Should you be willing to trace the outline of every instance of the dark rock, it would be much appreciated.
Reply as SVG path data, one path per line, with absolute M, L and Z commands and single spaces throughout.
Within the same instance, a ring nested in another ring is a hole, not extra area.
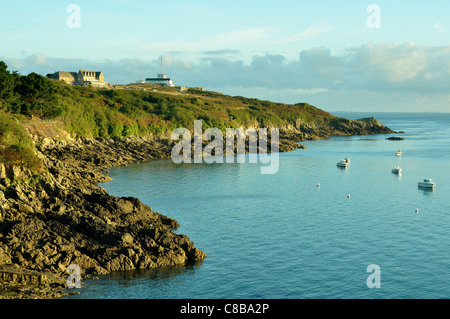
M 109 195 L 103 188 L 96 186 L 98 182 L 110 179 L 102 173 L 107 168 L 147 159 L 151 156 L 160 157 L 169 154 L 170 144 L 166 141 L 160 141 L 155 144 L 144 139 L 139 143 L 130 139 L 129 144 L 120 139 L 105 143 L 101 140 L 87 140 L 65 144 L 48 142 L 38 146 L 48 172 L 44 178 L 39 177 L 39 182 L 20 182 L 19 177 L 25 176 L 33 181 L 31 172 L 0 168 L 0 174 L 4 171 L 7 178 L 14 177 L 16 182 L 4 184 L 0 194 L 0 265 L 16 265 L 20 270 L 32 269 L 39 272 L 48 272 L 57 278 L 64 279 L 68 277 L 67 268 L 70 264 L 77 264 L 84 275 L 104 274 L 108 272 L 179 265 L 192 261 L 199 261 L 206 258 L 206 254 L 194 248 L 187 236 L 177 235 L 171 231 L 179 226 L 176 220 L 157 213 L 136 198 L 130 197 L 121 198 Z M 43 292 L 41 288 L 42 297 L 59 297 L 65 294 Z M 3 285 L 11 287 L 0 279 L 0 290 Z M 55 285 L 58 290 L 66 284 Z
M 405 139 L 401 137 L 389 137 L 385 139 L 388 140 L 396 140 L 394 141 L 403 140 Z

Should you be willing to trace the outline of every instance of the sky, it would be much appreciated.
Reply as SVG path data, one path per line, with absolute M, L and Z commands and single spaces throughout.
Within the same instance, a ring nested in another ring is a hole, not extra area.
M 179 0 L 107 0 L 70 0 L 10 1 L 0 0 L 0 59 L 6 62 L 10 70 L 15 70 L 24 75 L 34 72 L 44 75 L 58 71 L 75 71 L 87 69 L 104 72 L 105 81 L 115 84 L 127 84 L 160 74 L 160 59 L 163 58 L 163 70 L 177 85 L 203 88 L 224 93 L 287 103 L 307 102 L 329 112 L 346 111 L 371 112 L 450 112 L 450 0 L 417 1 L 345 0 L 341 1 L 319 0 L 312 1 L 274 0 Z

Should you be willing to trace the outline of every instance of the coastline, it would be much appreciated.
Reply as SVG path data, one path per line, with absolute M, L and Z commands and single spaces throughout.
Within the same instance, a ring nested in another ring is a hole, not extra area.
M 141 139 L 125 139 L 111 145 L 92 139 L 70 142 L 48 139 L 36 145 L 48 171 L 41 176 L 16 167 L 4 167 L 5 177 L 13 182 L 1 190 L 2 204 L 0 222 L 1 227 L 0 240 L 0 292 L 1 298 L 27 299 L 32 298 L 52 299 L 66 296 L 67 267 L 71 264 L 79 264 L 82 278 L 117 271 L 171 266 L 199 262 L 206 258 L 206 254 L 195 247 L 193 242 L 185 235 L 178 235 L 173 232 L 179 225 L 177 221 L 154 211 L 136 198 L 111 196 L 97 184 L 111 179 L 102 172 L 108 168 L 161 157 L 160 149 L 165 149 L 163 144 L 145 142 Z M 32 271 L 35 276 L 47 278 L 36 283 L 33 276 L 26 276 L 26 271 Z M 125 153 L 122 148 L 125 143 L 129 147 Z M 123 157 L 116 156 L 121 149 Z M 149 145 L 145 150 L 142 145 Z
M 0 265 L 8 265 L 0 267 L 0 298 L 61 298 L 69 293 L 64 290 L 68 276 L 67 267 L 71 264 L 80 265 L 82 278 L 115 271 L 172 266 L 205 260 L 207 254 L 196 248 L 187 235 L 178 235 L 171 232 L 179 226 L 176 220 L 152 211 L 150 207 L 143 204 L 136 197 L 121 198 L 112 196 L 97 184 L 111 179 L 104 172 L 109 168 L 169 157 L 173 142 L 164 137 L 132 137 L 111 139 L 85 138 L 76 140 L 46 131 L 37 132 L 28 127 L 28 132 L 34 139 L 36 148 L 45 166 L 45 170 L 41 175 L 15 167 L 3 167 L 1 171 L 5 182 L 0 194 L 2 201 L 0 224 Z M 333 127 L 310 126 L 300 123 L 280 129 L 280 152 L 286 152 L 303 147 L 297 143 L 305 140 L 327 139 L 331 135 L 358 135 L 393 133 L 373 118 L 362 121 L 341 120 Z M 46 279 L 36 284 L 36 275 Z M 34 275 L 26 276 L 31 270 Z

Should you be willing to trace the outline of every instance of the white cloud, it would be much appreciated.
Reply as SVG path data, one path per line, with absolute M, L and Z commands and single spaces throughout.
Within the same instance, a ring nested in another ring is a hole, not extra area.
M 8 66 L 8 69 L 12 71 L 21 69 L 26 66 L 25 65 L 23 61 L 22 63 L 22 60 L 5 56 L 1 56 L 0 59 L 0 60 L 5 62 Z
M 238 46 L 245 46 L 264 43 L 280 32 L 280 27 L 255 27 L 253 28 L 245 28 L 210 36 L 208 36 L 195 40 L 188 38 L 175 37 L 164 41 L 146 43 L 140 47 L 141 52 L 147 50 L 154 51 L 156 47 L 161 52 L 175 51 L 190 52 L 196 52 L 213 51 L 222 49 L 225 45 L 230 48 Z
M 27 62 L 31 64 L 33 64 L 39 66 L 43 66 L 47 65 L 48 62 L 47 61 L 45 55 L 41 54 L 37 53 L 39 54 L 34 53 L 36 54 L 33 54 L 27 58 Z
M 236 55 L 240 54 L 240 52 L 239 50 L 231 49 L 219 49 L 221 50 L 204 51 L 203 54 L 208 55 L 218 56 L 229 55 Z
M 188 71 L 193 69 L 193 67 L 192 63 L 178 59 L 175 59 L 172 55 L 168 54 L 164 54 L 162 57 L 163 66 L 165 66 L 171 68 L 183 70 L 187 70 Z
M 280 32 L 280 27 L 256 27 L 254 28 L 249 28 L 237 30 L 225 33 L 212 37 L 207 40 L 208 45 L 214 45 L 215 43 L 223 45 L 225 42 L 228 46 L 232 46 L 240 44 L 244 44 L 253 43 L 269 37 L 276 33 Z
M 401 82 L 408 80 L 414 79 L 419 73 L 425 69 L 427 61 L 427 55 L 423 48 L 416 46 L 413 42 L 405 45 L 393 44 L 395 45 L 374 45 L 370 44 L 359 48 L 359 53 L 364 54 L 366 59 L 365 61 L 371 69 L 377 72 L 381 75 L 385 77 L 387 81 L 394 83 Z
M 440 22 L 436 22 L 434 26 L 435 29 L 439 32 L 443 32 L 444 30 L 444 28 L 442 27 Z
M 427 96 L 422 96 L 415 99 L 415 101 L 419 104 L 421 104 L 425 102 L 429 99 Z
M 325 23 L 320 23 L 311 26 L 299 33 L 282 38 L 273 42 L 275 44 L 289 43 L 296 42 L 300 42 L 317 36 L 327 32 L 331 30 L 332 29 L 330 25 Z
M 276 94 L 279 95 L 287 95 L 291 96 L 296 95 L 313 95 L 330 91 L 324 88 L 313 88 L 309 89 L 297 88 L 292 89 L 288 88 L 276 88 L 258 87 L 228 86 L 227 87 L 219 88 L 227 92 L 235 92 L 235 94 L 239 94 L 236 92 L 241 92 L 240 95 L 245 95 L 251 92 L 255 96 L 262 96 L 266 95 L 268 96 Z
M 198 59 L 185 60 L 180 54 L 163 54 L 164 72 L 174 79 L 175 84 L 179 85 L 229 89 L 234 88 L 242 93 L 246 90 L 262 96 L 302 95 L 315 96 L 324 95 L 331 96 L 332 92 L 371 92 L 375 94 L 402 93 L 419 94 L 420 98 L 434 96 L 447 96 L 450 79 L 450 47 L 425 47 L 410 43 L 404 44 L 368 44 L 350 48 L 338 55 L 332 54 L 329 48 L 319 47 L 299 52 L 298 59 L 290 60 L 280 54 L 254 55 L 249 62 L 240 60 L 234 49 L 221 49 L 204 54 L 204 50 L 198 53 Z M 156 56 L 152 59 L 133 58 L 113 60 L 65 59 L 49 57 L 39 54 L 29 54 L 20 58 L 2 57 L 11 69 L 24 73 L 36 72 L 44 75 L 58 70 L 75 71 L 82 69 L 100 70 L 104 72 L 106 80 L 112 83 L 130 83 L 143 78 L 156 75 L 160 70 L 160 56 Z M 426 102 L 432 101 L 431 97 Z

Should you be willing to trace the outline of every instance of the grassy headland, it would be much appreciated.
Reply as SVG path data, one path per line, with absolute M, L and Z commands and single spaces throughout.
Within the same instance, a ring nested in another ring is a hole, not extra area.
M 174 128 L 181 127 L 193 129 L 194 120 L 202 120 L 204 129 L 211 127 L 222 129 L 244 127 L 279 127 L 282 131 L 280 136 L 291 136 L 293 127 L 297 141 L 336 134 L 362 134 L 381 133 L 383 130 L 368 131 L 361 127 L 366 124 L 340 118 L 306 103 L 286 104 L 236 96 L 225 95 L 220 93 L 190 88 L 182 93 L 175 88 L 162 88 L 146 84 L 133 84 L 105 89 L 88 87 L 74 86 L 48 79 L 35 73 L 22 76 L 15 72 L 8 71 L 5 63 L 0 61 L 0 161 L 18 163 L 35 168 L 39 163 L 33 160 L 32 143 L 21 128 L 21 124 L 56 121 L 73 137 L 108 138 L 116 138 L 159 134 L 167 136 Z M 379 124 L 370 119 L 365 123 Z
M 246 127 L 252 124 L 256 124 L 262 127 L 275 126 L 291 123 L 299 118 L 307 122 L 322 121 L 328 122 L 336 117 L 306 103 L 291 105 L 241 97 L 234 97 L 214 92 L 189 89 L 183 94 L 174 88 L 161 88 L 150 85 L 137 85 L 119 86 L 109 89 L 102 89 L 67 85 L 62 82 L 53 81 L 34 73 L 24 76 L 8 72 L 4 64 L 0 68 L 0 83 L 2 90 L 0 97 L 0 108 L 8 113 L 18 115 L 23 119 L 33 117 L 44 120 L 60 119 L 64 122 L 68 131 L 76 136 L 104 137 L 105 138 L 168 132 L 177 127 L 192 127 L 194 119 L 202 119 L 204 128 L 213 127 L 224 129 L 230 127 Z

